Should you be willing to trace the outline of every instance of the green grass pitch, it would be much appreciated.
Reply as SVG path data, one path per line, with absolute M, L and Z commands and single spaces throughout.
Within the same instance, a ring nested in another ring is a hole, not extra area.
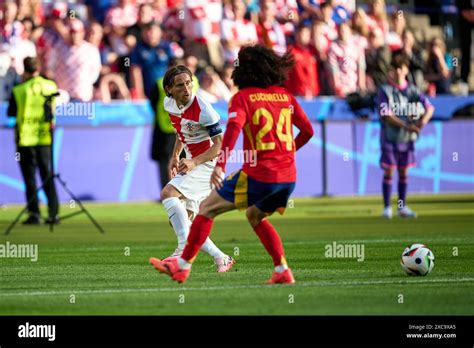
M 0 258 L 0 315 L 406 315 L 474 315 L 474 195 L 410 196 L 410 205 L 420 216 L 415 220 L 395 218 L 390 221 L 381 219 L 381 197 L 349 198 L 295 199 L 283 216 L 275 216 L 270 219 L 281 235 L 289 264 L 293 270 L 297 283 L 290 286 L 271 286 L 263 284 L 271 275 L 273 266 L 270 258 L 246 221 L 243 213 L 235 212 L 222 215 L 216 219 L 211 237 L 219 247 L 236 258 L 237 263 L 229 273 L 217 274 L 212 259 L 207 255 L 200 253 L 187 284 L 179 285 L 154 270 L 148 263 L 149 256 L 165 257 L 175 249 L 175 237 L 162 206 L 156 203 L 110 204 L 85 203 L 91 213 L 103 226 L 107 233 L 102 236 L 83 214 L 64 221 L 51 234 L 46 226 L 27 227 L 18 225 L 9 236 L 0 235 L 0 244 L 38 244 L 38 262 L 22 258 Z M 405 246 L 416 242 L 424 243 L 432 249 L 436 258 L 433 272 L 425 277 L 409 277 L 403 273 L 398 261 Z M 353 258 L 326 258 L 325 245 L 334 243 L 364 244 L 364 262 Z M 2 233 L 22 207 L 18 206 L 2 206 L 0 210 L 0 229 Z M 73 209 L 63 205 L 62 214 Z

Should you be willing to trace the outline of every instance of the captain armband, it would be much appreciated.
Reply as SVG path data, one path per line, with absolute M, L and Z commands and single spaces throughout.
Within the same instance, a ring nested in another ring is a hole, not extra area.
M 221 126 L 220 127 L 219 123 L 215 123 L 215 124 L 208 126 L 206 126 L 208 133 L 211 138 L 218 135 L 223 133 Z

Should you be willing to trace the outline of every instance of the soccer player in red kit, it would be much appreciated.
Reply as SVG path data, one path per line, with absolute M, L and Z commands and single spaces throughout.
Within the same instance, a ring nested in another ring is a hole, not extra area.
M 149 259 L 157 270 L 170 276 L 179 283 L 184 283 L 190 274 L 191 266 L 201 246 L 210 234 L 214 218 L 219 214 L 236 209 L 245 210 L 249 222 L 274 262 L 275 271 L 267 283 L 272 284 L 278 283 L 291 284 L 295 282 L 293 275 L 287 264 L 281 240 L 277 232 L 267 218 L 276 211 L 282 214 L 294 189 L 296 179 L 295 152 L 310 140 L 314 133 L 309 119 L 296 100 L 282 85 L 286 81 L 288 71 L 294 65 L 291 53 L 280 56 L 270 49 L 259 45 L 243 47 L 238 54 L 238 63 L 232 75 L 234 83 L 240 88 L 229 103 L 228 123 L 217 164 L 211 176 L 211 185 L 216 187 L 200 206 L 199 214 L 195 219 L 191 227 L 186 246 L 181 256 L 161 261 Z M 233 173 L 223 180 L 226 163 L 242 129 L 244 133 L 244 151 L 256 153 L 256 165 L 247 160 L 242 169 Z M 300 129 L 297 137 L 293 139 L 293 125 Z

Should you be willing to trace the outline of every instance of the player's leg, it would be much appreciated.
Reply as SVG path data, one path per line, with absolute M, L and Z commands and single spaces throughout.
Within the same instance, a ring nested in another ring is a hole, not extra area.
M 383 169 L 385 170 L 384 171 L 382 183 L 383 201 L 384 204 L 383 217 L 390 219 L 392 217 L 391 201 L 392 181 L 393 171 L 391 167 L 387 167 Z
M 247 182 L 247 175 L 241 171 L 237 171 L 226 178 L 223 183 L 223 187 L 217 191 L 213 190 L 209 196 L 201 203 L 199 210 L 199 215 L 197 215 L 192 224 L 185 248 L 181 257 L 169 259 L 170 260 L 155 263 L 153 260 L 149 260 L 157 270 L 172 277 L 172 279 L 181 283 L 185 282 L 189 276 L 192 264 L 196 257 L 199 250 L 210 234 L 213 225 L 214 219 L 217 215 L 225 212 L 236 209 L 237 202 L 246 201 L 247 193 L 245 189 Z
M 398 168 L 398 195 L 399 199 L 398 204 L 398 215 L 402 217 L 407 217 L 412 218 L 417 216 L 416 213 L 409 208 L 406 203 L 407 188 L 408 180 L 408 167 Z
M 264 212 L 254 205 L 248 208 L 246 212 L 247 219 L 267 251 L 270 255 L 272 257 L 276 272 L 280 273 L 284 272 L 288 268 L 281 239 L 278 233 L 270 222 L 266 217 L 272 214 Z
M 168 274 L 174 280 L 180 283 L 184 283 L 189 276 L 192 264 L 196 257 L 199 250 L 205 242 L 211 231 L 214 217 L 221 213 L 235 209 L 234 204 L 224 199 L 213 190 L 210 195 L 201 203 L 199 216 L 197 215 L 192 224 L 185 248 L 181 257 L 173 258 L 159 262 L 155 262 L 155 260 L 150 260 L 154 267 L 160 272 Z
M 280 283 L 291 284 L 295 282 L 292 272 L 288 267 L 281 238 L 274 227 L 267 218 L 276 210 L 282 213 L 287 204 L 288 199 L 294 188 L 294 184 L 277 184 L 273 186 L 277 188 L 270 194 L 257 202 L 246 210 L 246 215 L 249 222 L 265 248 L 272 258 L 274 263 L 275 271 L 272 277 L 266 282 L 271 284 Z
M 250 207 L 246 210 L 246 216 L 249 222 L 252 227 L 267 251 L 269 253 L 273 260 L 275 267 L 283 267 L 287 268 L 287 264 L 284 255 L 283 246 L 279 235 L 272 225 L 266 217 L 271 215 L 271 213 L 267 213 L 262 211 L 254 205 Z
M 217 272 L 221 273 L 226 272 L 231 269 L 232 265 L 236 262 L 233 258 L 226 254 L 216 246 L 214 242 L 208 237 L 204 243 L 201 247 L 200 250 L 208 254 L 213 258 L 217 268 Z M 199 207 L 200 203 L 195 201 L 187 200 L 185 202 L 188 213 L 189 219 L 191 223 L 197 215 L 199 211 Z
M 189 263 L 193 263 L 198 251 L 206 241 L 211 231 L 214 220 L 216 216 L 225 212 L 236 209 L 234 203 L 222 198 L 214 189 L 209 196 L 201 203 L 199 213 L 194 220 L 191 226 L 190 234 L 189 234 L 186 247 L 182 255 L 182 258 Z
M 414 143 L 412 142 L 407 144 L 406 151 L 400 151 L 398 157 L 398 196 L 399 194 L 398 215 L 401 217 L 410 218 L 414 218 L 418 215 L 410 209 L 406 204 L 406 200 L 408 181 L 408 169 L 415 165 L 414 147 Z
M 392 188 L 392 180 L 393 170 L 397 165 L 397 154 L 395 150 L 395 145 L 390 143 L 383 143 L 381 146 L 381 152 L 380 165 L 384 172 L 382 183 L 382 187 L 383 199 L 384 207 L 382 217 L 389 219 L 391 219 L 393 214 L 390 201 Z
M 398 199 L 399 197 L 398 204 L 398 208 L 401 209 L 406 206 L 406 202 L 407 184 L 407 169 L 405 168 L 398 168 Z
M 163 205 L 167 211 L 168 217 L 176 235 L 178 243 L 176 250 L 170 257 L 180 256 L 185 246 L 190 224 L 188 216 L 188 213 L 181 201 L 182 194 L 172 185 L 168 183 L 161 192 L 161 200 Z

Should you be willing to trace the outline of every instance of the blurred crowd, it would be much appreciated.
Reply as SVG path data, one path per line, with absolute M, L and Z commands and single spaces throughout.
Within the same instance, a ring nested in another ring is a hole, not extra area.
M 296 64 L 287 83 L 289 90 L 296 95 L 310 98 L 320 95 L 332 95 L 344 97 L 353 93 L 371 92 L 387 80 L 388 69 L 392 55 L 405 54 L 410 58 L 410 81 L 432 95 L 449 93 L 453 67 L 442 38 L 432 39 L 427 46 L 419 44 L 407 25 L 404 13 L 397 10 L 388 15 L 385 0 L 371 0 L 359 8 L 354 0 L 335 0 L 329 1 L 303 0 L 80 0 L 74 1 L 0 0 L 0 100 L 8 100 L 13 85 L 19 81 L 23 72 L 23 59 L 28 56 L 37 56 L 41 62 L 41 74 L 56 81 L 60 89 L 67 90 L 72 100 L 91 101 L 132 100 L 150 98 L 155 85 L 170 65 L 179 62 L 187 65 L 198 76 L 199 86 L 197 93 L 210 102 L 229 100 L 235 89 L 230 78 L 240 46 L 259 42 L 282 54 L 291 49 L 295 57 Z

